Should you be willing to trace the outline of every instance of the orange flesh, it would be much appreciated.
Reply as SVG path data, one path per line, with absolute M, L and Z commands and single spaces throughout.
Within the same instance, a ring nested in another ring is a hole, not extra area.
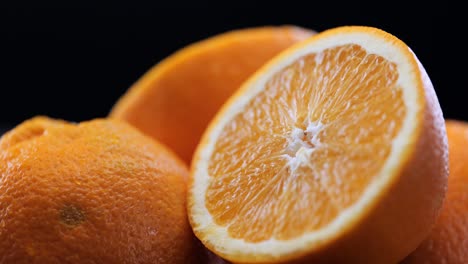
M 397 86 L 398 74 L 395 64 L 375 54 L 369 54 L 359 46 L 350 44 L 328 49 L 318 53 L 312 53 L 300 58 L 272 76 L 260 93 L 253 97 L 241 112 L 228 122 L 217 139 L 208 168 L 210 182 L 206 194 L 206 206 L 217 225 L 226 226 L 230 236 L 250 242 L 258 242 L 270 239 L 287 240 L 322 228 L 331 223 L 342 211 L 356 203 L 383 166 L 391 150 L 391 143 L 400 129 L 406 113 L 401 89 Z

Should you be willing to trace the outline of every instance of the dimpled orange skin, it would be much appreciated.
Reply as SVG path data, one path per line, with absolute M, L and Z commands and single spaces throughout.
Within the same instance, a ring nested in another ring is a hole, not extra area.
M 450 174 L 448 178 L 448 190 L 443 208 L 434 228 L 427 239 L 419 246 L 417 250 L 408 256 L 402 263 L 407 264 L 463 264 L 468 263 L 468 122 L 457 120 L 447 120 L 446 124 L 449 147 L 449 162 Z
M 76 124 L 40 117 L 36 117 L 19 125 L 0 139 L 0 263 L 203 263 L 202 257 L 206 257 L 200 250 L 199 243 L 194 237 L 187 219 L 185 204 L 187 169 L 169 150 L 124 123 L 101 119 Z
M 292 45 L 313 35 L 314 31 L 294 26 L 267 26 L 253 28 L 241 29 L 223 33 L 185 47 L 157 64 L 141 77 L 117 102 L 108 116 L 129 122 L 146 134 L 158 140 L 172 149 L 186 164 L 190 164 L 193 153 L 205 128 L 221 106 L 237 89 L 247 78 L 272 57 Z

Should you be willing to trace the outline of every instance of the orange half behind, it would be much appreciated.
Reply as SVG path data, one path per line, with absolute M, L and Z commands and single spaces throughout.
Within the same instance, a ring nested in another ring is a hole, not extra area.
M 247 78 L 272 57 L 290 46 L 311 36 L 315 31 L 295 26 L 263 26 L 229 31 L 192 44 L 179 50 L 153 67 L 146 73 L 119 99 L 110 112 L 109 116 L 128 122 L 143 132 L 168 146 L 188 164 L 204 130 L 221 106 L 239 87 Z

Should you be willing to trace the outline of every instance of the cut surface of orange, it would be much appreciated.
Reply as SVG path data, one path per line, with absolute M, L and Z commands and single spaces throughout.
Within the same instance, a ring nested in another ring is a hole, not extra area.
M 232 96 L 212 121 L 199 144 L 193 160 L 188 199 L 189 216 L 195 233 L 206 246 L 225 259 L 238 263 L 272 263 L 289 261 L 323 263 L 396 263 L 412 251 L 426 237 L 438 214 L 446 191 L 447 177 L 447 141 L 442 112 L 434 90 L 427 74 L 415 55 L 405 43 L 387 32 L 372 27 L 350 26 L 327 30 L 282 52 L 259 70 Z
M 224 102 L 232 95 L 247 78 L 267 61 L 285 49 L 315 33 L 311 30 L 295 26 L 283 25 L 285 26 L 263 26 L 234 30 L 222 33 L 184 47 L 168 57 L 153 67 L 139 79 L 118 101 L 113 107 L 110 116 L 128 122 L 146 134 L 156 139 L 171 148 L 188 164 L 190 163 L 194 150 L 208 124 Z

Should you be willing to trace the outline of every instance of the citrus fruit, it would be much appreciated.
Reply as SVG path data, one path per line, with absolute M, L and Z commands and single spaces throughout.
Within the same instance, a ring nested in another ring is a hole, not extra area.
M 195 148 L 205 128 L 216 112 L 225 101 L 241 84 L 246 79 L 266 61 L 289 46 L 310 36 L 313 31 L 294 26 L 267 26 L 235 30 L 220 34 L 185 47 L 160 62 L 143 75 L 118 101 L 113 107 L 109 116 L 127 121 L 143 132 L 168 146 L 188 164 L 191 160 Z
M 210 123 L 197 148 L 192 163 L 188 194 L 189 219 L 196 235 L 207 247 L 225 259 L 237 263 L 275 263 L 293 261 L 297 263 L 397 263 L 417 247 L 428 234 L 437 217 L 445 195 L 447 182 L 447 138 L 442 112 L 434 89 L 421 63 L 407 45 L 395 36 L 378 28 L 359 26 L 343 26 L 324 31 L 280 53 L 262 67 L 228 100 Z
M 448 119 L 446 125 L 449 147 L 449 168 L 450 174 L 448 180 L 448 189 L 442 210 L 434 228 L 427 239 L 408 257 L 401 263 L 408 264 L 463 264 L 468 263 L 468 163 L 468 125 L 467 121 Z
M 130 126 L 122 122 L 99 119 L 76 124 L 44 117 L 37 117 L 26 121 L 5 134 L 0 140 L 0 263 L 198 263 L 204 263 L 197 257 L 200 244 L 191 231 L 186 212 L 186 182 L 188 171 L 184 164 L 172 152 Z

